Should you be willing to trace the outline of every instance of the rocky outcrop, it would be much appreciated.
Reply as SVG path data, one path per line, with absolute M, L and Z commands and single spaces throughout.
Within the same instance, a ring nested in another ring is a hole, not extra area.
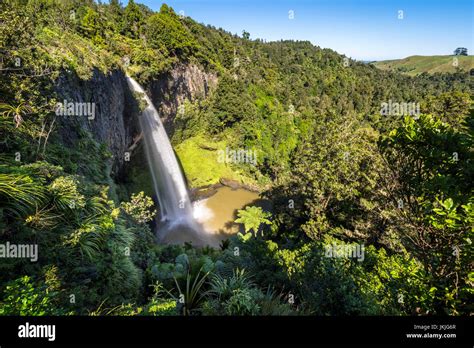
M 93 119 L 83 116 L 65 116 L 57 117 L 57 123 L 62 143 L 71 148 L 79 145 L 81 135 L 87 130 L 99 144 L 105 144 L 113 156 L 109 164 L 111 176 L 116 179 L 124 175 L 125 153 L 130 152 L 132 158 L 136 152 L 141 157 L 140 148 L 136 149 L 140 139 L 140 132 L 138 119 L 139 115 L 137 104 L 129 88 L 123 71 L 117 70 L 105 74 L 98 70 L 94 70 L 91 80 L 82 80 L 73 74 L 65 73 L 60 76 L 56 82 L 56 90 L 60 102 L 93 103 L 95 107 L 95 114 Z M 151 98 L 161 117 L 169 136 L 173 134 L 173 122 L 179 107 L 185 100 L 193 101 L 207 97 L 212 89 L 217 85 L 217 74 L 206 72 L 195 65 L 178 65 L 168 73 L 160 75 L 148 85 L 147 93 Z M 143 162 L 144 158 L 139 161 Z
M 78 146 L 79 138 L 84 131 L 89 131 L 95 141 L 101 144 L 106 144 L 108 149 L 113 155 L 110 165 L 112 177 L 119 176 L 125 160 L 125 154 L 134 142 L 133 138 L 139 134 L 136 104 L 126 82 L 125 75 L 122 71 L 116 70 L 106 75 L 95 69 L 91 80 L 82 80 L 71 74 L 62 74 L 56 82 L 56 89 L 61 101 L 77 103 L 94 103 L 94 118 L 79 115 L 71 116 L 63 116 L 57 117 L 60 135 L 64 144 L 69 147 Z
M 218 79 L 216 73 L 207 72 L 196 65 L 180 64 L 169 72 L 160 76 L 152 81 L 149 86 L 148 91 L 155 106 L 170 137 L 171 137 L 174 131 L 174 127 L 173 123 L 179 107 L 185 100 L 194 101 L 198 99 L 206 98 L 209 94 L 217 85 Z

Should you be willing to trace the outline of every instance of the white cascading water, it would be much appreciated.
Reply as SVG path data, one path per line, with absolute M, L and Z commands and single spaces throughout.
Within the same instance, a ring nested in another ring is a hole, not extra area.
M 139 119 L 145 145 L 145 151 L 153 182 L 155 192 L 159 200 L 161 216 L 161 221 L 158 227 L 158 238 L 161 242 L 170 243 L 192 242 L 197 245 L 207 245 L 205 234 L 201 227 L 197 224 L 193 217 L 193 209 L 183 175 L 165 129 L 157 111 L 141 86 L 132 78 L 127 75 L 127 81 L 132 91 L 141 93 L 147 104 Z

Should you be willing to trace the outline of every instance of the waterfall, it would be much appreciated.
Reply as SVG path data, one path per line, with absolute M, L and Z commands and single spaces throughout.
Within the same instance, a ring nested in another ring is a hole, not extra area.
M 157 111 L 141 86 L 133 79 L 127 76 L 127 81 L 132 91 L 141 93 L 146 102 L 146 107 L 138 118 L 143 135 L 146 156 L 153 182 L 154 189 L 159 201 L 161 216 L 161 221 L 158 227 L 158 240 L 173 243 L 190 241 L 196 244 L 206 245 L 203 231 L 193 218 L 193 210 L 183 175 L 165 129 Z

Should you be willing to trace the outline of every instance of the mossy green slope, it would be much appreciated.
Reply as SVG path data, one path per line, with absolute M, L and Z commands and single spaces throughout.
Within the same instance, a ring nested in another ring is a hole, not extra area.
M 221 178 L 233 179 L 243 183 L 250 183 L 251 180 L 237 170 L 233 168 L 228 164 L 217 160 L 219 150 L 225 150 L 226 146 L 225 140 L 217 141 L 213 141 L 202 135 L 199 135 L 188 139 L 183 142 L 176 147 L 176 153 L 183 167 L 188 183 L 192 187 L 201 187 L 218 183 Z

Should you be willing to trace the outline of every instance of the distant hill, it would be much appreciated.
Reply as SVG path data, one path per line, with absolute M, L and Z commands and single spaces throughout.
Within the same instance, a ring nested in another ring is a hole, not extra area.
M 458 67 L 462 70 L 468 71 L 474 68 L 474 56 L 458 56 L 449 55 L 444 56 L 412 56 L 402 59 L 381 61 L 370 63 L 382 70 L 391 70 L 398 71 L 404 74 L 414 76 L 426 72 L 431 74 L 438 72 L 455 72 L 456 68 L 453 64 L 454 57 L 458 58 Z

